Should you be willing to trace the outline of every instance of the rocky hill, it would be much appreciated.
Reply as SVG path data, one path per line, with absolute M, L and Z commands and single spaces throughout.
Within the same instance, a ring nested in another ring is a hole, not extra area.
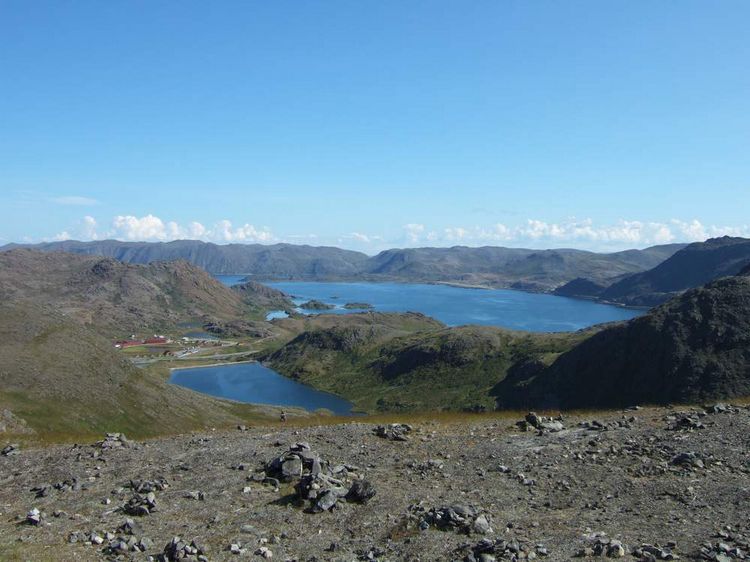
M 122 336 L 132 332 L 157 331 L 172 327 L 181 322 L 239 318 L 247 313 L 247 304 L 252 298 L 227 288 L 201 269 L 183 260 L 174 262 L 156 262 L 145 265 L 126 264 L 115 259 L 55 252 L 51 253 L 22 249 L 0 252 L 0 297 L 8 301 L 23 301 L 49 305 L 83 324 L 94 326 L 108 334 Z
M 279 325 L 296 335 L 287 343 L 261 359 L 279 372 L 321 389 L 341 395 L 353 402 L 358 408 L 367 412 L 485 409 L 494 408 L 493 389 L 516 364 L 523 364 L 532 359 L 547 362 L 586 337 L 590 332 L 551 334 L 536 334 L 510 331 L 497 328 L 472 326 L 446 328 L 439 322 L 419 314 L 397 314 L 363 313 L 351 315 L 322 315 L 302 320 L 298 319 L 281 321 Z
M 567 296 L 581 296 L 631 306 L 651 307 L 664 302 L 688 289 L 700 286 L 712 280 L 737 273 L 750 262 L 750 240 L 743 238 L 723 237 L 692 244 L 680 250 L 658 265 L 646 271 L 622 277 L 605 287 L 590 278 L 582 280 L 575 280 L 557 289 L 556 294 Z
M 294 304 L 289 297 L 281 291 L 255 281 L 248 280 L 232 286 L 231 290 L 240 296 L 244 303 L 256 311 L 281 310 L 288 311 L 294 309 Z
M 287 244 L 265 245 L 218 245 L 196 241 L 183 240 L 166 243 L 122 242 L 110 240 L 90 242 L 56 242 L 33 245 L 34 250 L 59 251 L 107 256 L 130 263 L 149 263 L 153 261 L 184 259 L 212 273 L 248 273 L 255 279 L 348 280 L 435 282 L 450 282 L 514 288 L 533 291 L 549 291 L 579 276 L 606 284 L 617 277 L 650 269 L 684 246 L 680 244 L 656 246 L 642 250 L 631 250 L 606 254 L 569 249 L 541 250 L 495 247 L 470 248 L 464 246 L 438 248 L 392 249 L 371 257 L 361 253 L 327 247 L 296 246 Z M 6 245 L 4 249 L 15 248 L 19 245 Z
M 743 275 L 716 280 L 701 288 L 690 290 L 639 318 L 604 329 L 561 356 L 548 369 L 542 366 L 506 379 L 496 390 L 499 404 L 504 407 L 553 407 L 566 409 L 584 407 L 613 407 L 644 403 L 698 403 L 708 400 L 750 395 L 750 277 Z

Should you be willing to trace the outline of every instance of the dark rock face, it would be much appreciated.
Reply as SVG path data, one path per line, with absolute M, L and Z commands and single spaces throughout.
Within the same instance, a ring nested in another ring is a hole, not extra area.
M 750 277 L 738 276 L 716 281 L 702 288 L 692 290 L 640 318 L 610 327 L 596 334 L 559 358 L 547 369 L 531 373 L 527 379 L 517 375 L 502 382 L 496 390 L 501 407 L 531 406 L 564 408 L 626 406 L 639 403 L 693 402 L 750 394 Z

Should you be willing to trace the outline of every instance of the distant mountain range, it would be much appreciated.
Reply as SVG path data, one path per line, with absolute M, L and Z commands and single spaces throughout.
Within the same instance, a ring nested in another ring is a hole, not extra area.
M 750 264 L 750 240 L 736 237 L 722 237 L 688 245 L 681 249 L 653 268 L 645 271 L 626 276 L 608 284 L 598 279 L 582 276 L 555 290 L 557 295 L 591 298 L 624 305 L 650 307 L 663 303 L 689 289 L 700 286 L 720 277 L 734 275 Z
M 228 244 L 224 245 L 184 240 L 163 243 L 106 241 L 82 242 L 54 242 L 25 246 L 12 244 L 1 247 L 0 252 L 23 247 L 48 252 L 66 252 L 107 257 L 128 263 L 147 264 L 159 261 L 184 260 L 214 274 L 247 274 L 252 280 L 313 280 L 322 281 L 345 280 L 450 283 L 553 293 L 562 296 L 585 298 L 629 306 L 651 307 L 664 302 L 688 289 L 699 286 L 719 277 L 735 274 L 750 262 L 750 240 L 744 238 L 722 237 L 688 245 L 674 244 L 655 246 L 641 250 L 601 253 L 569 249 L 538 250 L 498 247 L 471 247 L 390 249 L 371 257 L 361 253 L 337 248 L 285 244 L 265 245 Z
M 143 264 L 159 261 L 182 259 L 215 274 L 247 274 L 258 280 L 350 280 L 430 282 L 446 282 L 548 292 L 576 278 L 586 278 L 605 287 L 617 279 L 653 268 L 683 248 L 683 244 L 672 244 L 612 253 L 599 253 L 570 249 L 538 250 L 497 247 L 470 248 L 462 246 L 439 248 L 391 249 L 370 257 L 362 253 L 330 247 L 318 247 L 283 244 L 269 245 L 217 244 L 184 240 L 162 243 L 107 241 L 88 242 L 65 241 L 22 246 L 48 252 L 66 252 L 110 257 L 124 262 Z M 16 244 L 9 244 L 0 249 L 6 250 L 22 247 Z

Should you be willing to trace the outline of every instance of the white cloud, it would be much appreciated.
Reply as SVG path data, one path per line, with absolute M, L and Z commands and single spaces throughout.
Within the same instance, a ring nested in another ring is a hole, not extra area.
M 424 224 L 410 223 L 403 226 L 403 228 L 407 239 L 410 243 L 416 243 L 420 240 L 421 236 L 425 229 Z
M 726 226 L 706 225 L 695 219 L 686 221 L 677 219 L 661 222 L 622 220 L 609 224 L 599 224 L 590 219 L 570 219 L 558 222 L 529 219 L 517 225 L 496 224 L 473 226 L 460 225 L 430 229 L 422 223 L 410 223 L 403 225 L 401 237 L 388 239 L 379 235 L 354 231 L 338 236 L 324 236 L 313 234 L 276 235 L 267 227 L 258 227 L 249 223 L 235 225 L 229 219 L 221 220 L 210 227 L 196 221 L 184 223 L 164 220 L 152 214 L 143 216 L 119 215 L 113 218 L 109 227 L 102 227 L 94 217 L 88 215 L 74 225 L 48 240 L 97 240 L 109 238 L 131 241 L 167 241 L 179 239 L 193 239 L 219 243 L 270 243 L 279 242 L 327 244 L 370 252 L 398 246 L 509 245 L 517 247 L 548 248 L 568 247 L 606 251 L 643 247 L 663 243 L 701 241 L 711 237 L 727 235 L 750 237 L 750 225 Z
M 55 197 L 50 200 L 53 202 L 61 205 L 84 206 L 91 206 L 98 205 L 99 201 L 95 199 L 87 197 L 81 196 L 62 196 L 58 197 Z
M 165 223 L 158 217 L 150 214 L 140 218 L 131 215 L 121 216 L 117 216 L 113 219 L 112 224 L 114 230 L 113 237 L 132 241 L 149 240 L 157 240 L 162 241 L 167 239 L 167 232 Z
M 173 221 L 165 221 L 155 215 L 149 214 L 142 217 L 131 215 L 118 215 L 113 218 L 109 229 L 100 229 L 96 219 L 86 215 L 72 231 L 65 230 L 54 236 L 50 240 L 62 240 L 75 239 L 88 241 L 109 238 L 130 241 L 167 241 L 187 238 L 220 243 L 235 242 L 245 243 L 254 242 L 272 242 L 276 239 L 267 227 L 258 228 L 248 223 L 236 227 L 228 220 L 221 220 L 210 228 L 196 221 L 191 221 L 185 226 Z
M 517 226 L 510 226 L 498 223 L 490 227 L 476 226 L 471 227 L 459 226 L 446 227 L 441 230 L 430 230 L 423 224 L 408 224 L 403 227 L 404 233 L 401 243 L 412 245 L 428 244 L 441 245 L 463 244 L 470 245 L 493 244 L 511 244 L 515 246 L 543 247 L 548 248 L 569 246 L 578 248 L 610 250 L 642 247 L 673 242 L 683 242 L 702 241 L 712 237 L 727 235 L 750 237 L 750 228 L 746 225 L 735 227 L 705 226 L 699 220 L 683 221 L 674 219 L 667 222 L 651 222 L 628 220 L 620 220 L 613 224 L 597 224 L 591 219 L 571 219 L 560 222 L 548 222 L 537 219 L 529 219 Z
M 92 217 L 87 215 L 83 218 L 82 222 L 81 229 L 84 238 L 90 240 L 95 240 L 98 238 L 97 231 L 97 224 L 96 220 Z

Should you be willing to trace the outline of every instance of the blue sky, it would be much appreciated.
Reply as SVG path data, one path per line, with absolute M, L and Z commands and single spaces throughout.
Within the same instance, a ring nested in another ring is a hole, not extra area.
M 726 234 L 750 235 L 750 38 L 747 33 L 750 5 L 747 1 L 558 1 L 189 2 L 56 2 L 3 0 L 0 13 L 0 242 L 105 238 L 164 240 L 187 237 L 224 242 L 288 242 L 337 245 L 372 252 L 386 247 L 459 244 L 617 249 Z

